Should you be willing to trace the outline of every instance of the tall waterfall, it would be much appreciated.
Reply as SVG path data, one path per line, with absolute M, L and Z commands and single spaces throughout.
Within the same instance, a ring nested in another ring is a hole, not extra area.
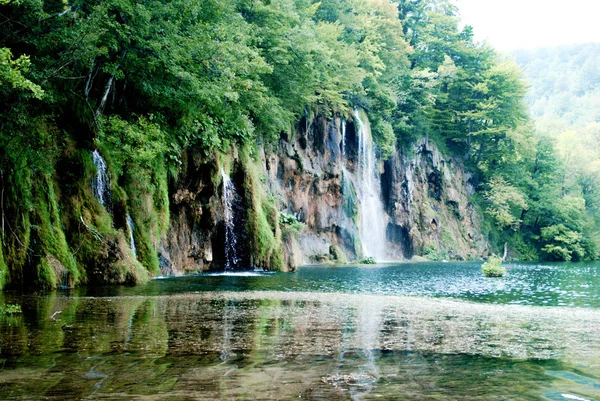
M 94 150 L 92 154 L 94 164 L 97 170 L 97 174 L 95 178 L 92 183 L 92 187 L 94 194 L 99 201 L 103 207 L 108 208 L 111 196 L 110 191 L 110 184 L 109 177 L 107 171 L 107 165 L 105 161 L 97 150 Z
M 345 168 L 346 154 L 346 121 L 344 117 L 341 117 L 341 134 L 342 138 L 340 146 L 342 159 L 344 163 L 342 168 Z
M 233 269 L 238 262 L 237 251 L 237 237 L 235 233 L 235 226 L 234 211 L 233 209 L 235 200 L 237 196 L 234 185 L 230 178 L 222 168 L 223 189 L 223 193 L 222 195 L 224 212 L 223 217 L 225 228 L 225 270 L 228 271 Z
M 127 223 L 129 232 L 130 244 L 130 248 L 134 256 L 137 257 L 137 252 L 135 244 L 133 232 L 134 230 L 134 224 L 132 219 L 130 215 L 128 213 L 127 216 Z
M 361 118 L 359 110 L 355 108 L 354 115 L 356 132 L 358 139 L 357 164 L 354 182 L 359 203 L 359 232 L 363 248 L 363 254 L 367 257 L 373 257 L 378 260 L 383 260 L 387 257 L 386 248 L 386 217 L 381 197 L 380 180 L 376 157 L 369 126 L 365 124 Z

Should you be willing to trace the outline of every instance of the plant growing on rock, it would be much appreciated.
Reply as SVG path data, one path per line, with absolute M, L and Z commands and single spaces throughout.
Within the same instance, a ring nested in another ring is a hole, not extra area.
M 502 265 L 502 259 L 496 255 L 492 255 L 482 266 L 482 270 L 483 274 L 487 277 L 503 277 L 506 273 L 506 269 Z

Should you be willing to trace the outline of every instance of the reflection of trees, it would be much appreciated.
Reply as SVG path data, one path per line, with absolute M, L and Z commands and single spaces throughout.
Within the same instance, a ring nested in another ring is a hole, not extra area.
M 7 399 L 14 389 L 34 395 L 60 393 L 74 399 L 94 396 L 166 394 L 181 398 L 208 399 L 242 399 L 278 397 L 288 394 L 317 398 L 344 398 L 350 394 L 356 399 L 379 396 L 393 386 L 398 391 L 418 392 L 424 385 L 439 389 L 444 380 L 461 380 L 456 365 L 465 361 L 493 368 L 495 363 L 490 357 L 547 359 L 563 357 L 584 362 L 600 352 L 595 340 L 600 327 L 597 311 L 591 310 L 497 306 L 439 300 L 353 295 L 272 293 L 255 295 L 227 293 L 153 297 L 77 298 L 55 296 L 22 298 L 24 314 L 8 323 L 0 320 L 1 354 L 8 362 L 10 378 L 0 389 L 0 399 Z M 380 377 L 387 377 L 386 386 L 381 386 Z M 392 386 L 388 377 L 396 377 L 397 383 Z M 55 320 L 48 318 L 60 310 Z

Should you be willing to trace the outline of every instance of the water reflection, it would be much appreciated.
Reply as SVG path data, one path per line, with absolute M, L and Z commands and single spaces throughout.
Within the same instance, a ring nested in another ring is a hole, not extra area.
M 600 326 L 600 311 L 589 309 L 493 305 L 435 299 L 371 295 L 267 292 L 215 292 L 153 297 L 68 297 L 63 295 L 12 297 L 8 301 L 23 304 L 23 316 L 0 318 L 0 399 L 129 399 L 153 395 L 157 399 L 330 399 L 334 400 L 401 399 L 559 399 L 563 394 L 600 400 L 600 344 L 596 343 Z

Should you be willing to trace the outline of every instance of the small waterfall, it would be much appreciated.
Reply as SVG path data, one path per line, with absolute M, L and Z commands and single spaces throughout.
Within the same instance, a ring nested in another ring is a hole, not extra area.
M 359 203 L 359 232 L 363 248 L 363 254 L 367 257 L 372 257 L 378 260 L 383 260 L 387 257 L 385 228 L 386 224 L 386 217 L 381 197 L 380 180 L 375 152 L 369 127 L 361 119 L 359 110 L 355 109 L 354 113 L 356 133 L 358 137 L 357 165 L 355 175 L 355 186 Z
M 133 232 L 134 230 L 134 224 L 132 219 L 130 215 L 128 213 L 127 216 L 127 223 L 129 232 L 130 244 L 130 248 L 134 256 L 137 258 L 137 252 L 135 244 Z
M 92 187 L 94 194 L 101 204 L 104 207 L 108 209 L 111 200 L 110 187 L 110 182 L 109 177 L 107 171 L 107 165 L 105 161 L 97 150 L 94 150 L 92 154 L 94 164 L 97 170 L 97 174 L 94 180 L 93 179 Z
M 342 160 L 344 164 L 344 168 L 345 167 L 346 155 L 346 121 L 344 117 L 341 117 L 341 134 L 342 138 L 340 148 L 341 146 L 341 152 Z
M 238 264 L 237 249 L 236 251 L 238 238 L 235 233 L 234 203 L 237 196 L 234 185 L 230 178 L 222 168 L 223 190 L 223 207 L 224 211 L 223 215 L 223 219 L 225 227 L 225 271 L 231 270 Z

